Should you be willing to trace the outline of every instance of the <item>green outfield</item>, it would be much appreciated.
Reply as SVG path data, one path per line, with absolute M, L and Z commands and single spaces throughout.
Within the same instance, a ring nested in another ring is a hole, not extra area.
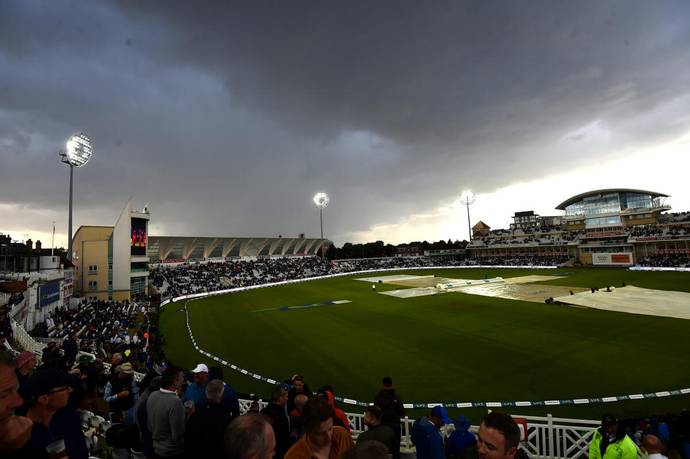
M 299 283 L 207 298 L 189 303 L 190 322 L 199 347 L 234 364 L 271 378 L 283 380 L 298 372 L 303 374 L 312 389 L 330 383 L 338 395 L 365 401 L 373 400 L 382 376 L 391 375 L 405 402 L 447 402 L 570 399 L 653 392 L 690 387 L 690 321 L 455 293 L 403 299 L 377 293 L 402 287 L 378 283 L 376 292 L 369 283 L 354 280 L 369 274 Z M 618 269 L 568 269 L 553 270 L 501 269 L 450 269 L 405 271 L 400 274 L 434 275 L 462 279 L 523 276 L 534 274 L 565 274 L 567 278 L 550 280 L 544 284 L 575 287 L 634 285 L 639 287 L 690 292 L 690 273 L 634 272 Z M 622 417 L 677 411 L 690 405 L 690 395 L 650 400 L 640 400 L 581 406 L 514 408 L 511 412 L 597 418 L 603 411 L 613 411 Z M 180 303 L 168 305 L 159 319 L 169 361 L 190 369 L 197 362 L 215 363 L 197 353 L 191 345 Z M 240 392 L 255 392 L 267 397 L 270 386 L 225 368 L 226 379 Z M 348 303 L 282 310 L 294 306 L 314 305 L 345 299 Z M 462 411 L 473 416 L 486 409 L 470 409 Z

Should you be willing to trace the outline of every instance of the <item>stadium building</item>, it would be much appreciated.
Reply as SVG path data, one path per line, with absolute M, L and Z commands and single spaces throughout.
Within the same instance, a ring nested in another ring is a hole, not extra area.
M 148 236 L 148 226 L 150 215 L 148 209 L 134 210 L 130 199 L 120 214 L 114 226 L 81 226 L 74 235 L 73 243 L 74 282 L 76 295 L 89 299 L 121 301 L 148 291 L 149 263 L 180 263 L 206 261 L 220 261 L 228 259 L 303 256 L 313 256 L 333 244 L 327 239 L 306 238 L 302 235 L 295 238 L 235 237 L 200 237 Z
M 480 259 L 493 258 L 550 258 L 557 262 L 586 265 L 628 266 L 642 262 L 656 261 L 663 263 L 663 257 L 690 256 L 690 213 L 675 214 L 667 213 L 672 207 L 666 202 L 667 194 L 635 189 L 616 188 L 591 191 L 574 196 L 559 204 L 556 209 L 563 211 L 564 215 L 542 217 L 531 211 L 516 212 L 508 230 L 490 230 L 485 224 L 475 225 L 473 239 L 468 248 L 473 257 Z
M 122 301 L 131 299 L 133 295 L 147 293 L 147 288 L 149 271 L 147 249 L 149 213 L 146 208 L 141 211 L 133 210 L 130 199 L 120 214 L 114 226 L 80 226 L 73 238 L 73 257 L 75 294 L 89 299 Z

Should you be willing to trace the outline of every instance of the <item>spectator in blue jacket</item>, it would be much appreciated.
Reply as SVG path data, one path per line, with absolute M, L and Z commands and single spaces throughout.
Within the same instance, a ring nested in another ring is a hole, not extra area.
M 196 410 L 201 409 L 206 404 L 205 391 L 209 378 L 209 370 L 206 364 L 200 363 L 192 371 L 194 378 L 194 382 L 188 386 L 182 398 L 183 403 L 189 400 L 193 401 Z
M 412 441 L 416 448 L 416 455 L 417 459 L 444 459 L 445 457 L 443 437 L 440 432 L 440 427 L 451 422 L 443 406 L 435 406 L 432 410 L 429 416 L 425 416 L 415 421 L 412 427 L 411 434 Z
M 470 424 L 469 420 L 465 416 L 459 415 L 454 422 L 455 429 L 448 438 L 446 445 L 446 454 L 449 459 L 453 459 L 467 457 L 471 455 L 476 457 L 476 448 L 477 440 L 473 433 L 469 432 Z

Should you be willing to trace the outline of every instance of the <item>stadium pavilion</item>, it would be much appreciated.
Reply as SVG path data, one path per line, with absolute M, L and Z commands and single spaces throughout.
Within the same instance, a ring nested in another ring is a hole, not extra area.
M 591 191 L 574 196 L 555 207 L 565 215 L 540 216 L 531 211 L 514 213 L 514 221 L 509 230 L 491 230 L 483 223 L 475 225 L 473 239 L 468 248 L 474 258 L 547 257 L 566 259 L 584 265 L 613 265 L 628 266 L 650 257 L 668 255 L 690 255 L 690 217 L 686 214 L 664 214 L 672 208 L 666 201 L 667 195 L 657 192 L 623 188 L 614 188 Z

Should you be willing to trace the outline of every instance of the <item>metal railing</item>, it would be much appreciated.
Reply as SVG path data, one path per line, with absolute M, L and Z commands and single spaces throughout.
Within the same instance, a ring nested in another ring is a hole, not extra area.
M 46 347 L 46 344 L 37 341 L 17 322 L 13 319 L 11 319 L 11 325 L 14 339 L 20 347 L 24 349 L 32 352 L 36 354 L 40 357 L 44 348 Z
M 565 418 L 559 418 L 548 415 L 544 417 L 514 415 L 512 416 L 526 422 L 527 430 L 523 435 L 520 447 L 526 451 L 532 459 L 588 459 L 589 445 L 594 432 L 600 425 L 600 421 Z M 415 450 L 411 440 L 411 435 L 412 426 L 415 420 L 407 417 L 401 419 L 401 451 L 411 453 Z M 355 413 L 346 413 L 352 430 L 353 439 L 366 430 L 363 414 Z M 244 414 L 251 409 L 252 405 L 256 404 L 255 408 L 261 410 L 269 404 L 262 400 L 255 401 L 240 399 L 240 412 Z M 453 430 L 452 424 L 442 427 L 442 434 L 448 436 Z M 475 432 L 480 428 L 477 424 L 470 427 L 470 431 Z

